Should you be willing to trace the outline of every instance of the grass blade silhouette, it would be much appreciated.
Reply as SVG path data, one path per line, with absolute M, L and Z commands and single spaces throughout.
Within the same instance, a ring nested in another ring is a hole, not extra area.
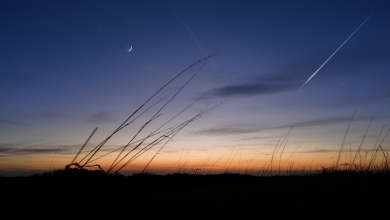
M 142 108 L 154 97 L 160 92 L 167 86 L 177 78 L 195 65 L 203 61 L 208 59 L 214 55 L 209 55 L 211 56 L 208 56 L 199 60 L 191 65 L 187 68 L 178 74 L 167 83 L 164 85 L 147 100 L 136 110 L 119 126 L 116 130 L 92 151 L 90 152 L 93 152 L 91 156 L 89 158 L 85 163 L 86 165 L 92 158 L 101 148 L 115 133 L 122 129 L 131 118 Z
M 173 97 L 172 97 L 153 115 L 151 120 L 159 114 L 174 98 L 185 88 L 188 84 L 202 69 L 206 63 L 209 57 L 208 58 L 204 60 L 206 61 L 196 73 L 188 80 L 187 81 L 174 95 Z M 120 153 L 114 161 L 110 167 L 109 170 L 112 170 L 119 162 L 116 165 L 115 163 L 117 160 L 121 155 L 127 147 L 129 144 L 124 147 Z M 143 126 L 137 134 L 133 137 L 129 143 L 134 140 L 134 139 L 139 133 L 141 131 L 146 127 L 146 123 L 145 126 Z M 127 155 L 125 155 L 120 161 L 124 159 Z
M 81 148 L 80 149 L 70 164 L 73 164 L 75 160 L 76 160 L 78 156 L 89 141 L 94 134 L 98 128 L 97 126 L 92 133 Z
M 349 123 L 343 139 L 340 149 L 337 161 L 334 167 L 336 170 L 338 165 L 338 164 L 340 160 L 342 151 L 345 144 L 346 139 L 349 129 L 350 126 L 352 122 L 357 110 L 356 109 Z
M 55 154 L 54 154 L 50 164 L 49 167 L 48 171 L 49 170 L 50 171 L 53 161 L 57 152 L 61 146 L 62 145 L 60 145 L 55 152 Z

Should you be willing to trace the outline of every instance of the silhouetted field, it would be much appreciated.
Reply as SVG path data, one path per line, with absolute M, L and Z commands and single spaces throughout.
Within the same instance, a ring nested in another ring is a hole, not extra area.
M 0 178 L 5 204 L 3 210 L 19 207 L 20 211 L 13 213 L 15 218 L 25 215 L 30 217 L 37 216 L 47 218 L 111 218 L 154 219 L 298 219 L 360 219 L 364 218 L 377 219 L 386 219 L 388 203 L 390 176 L 388 172 L 356 172 L 340 171 L 320 173 L 315 175 L 258 177 L 247 175 L 231 174 L 209 175 L 194 175 L 182 174 L 154 175 L 149 173 L 137 174 L 130 176 L 108 175 L 101 171 L 82 171 L 75 169 L 58 171 L 55 177 L 49 173 L 27 177 L 6 177 Z

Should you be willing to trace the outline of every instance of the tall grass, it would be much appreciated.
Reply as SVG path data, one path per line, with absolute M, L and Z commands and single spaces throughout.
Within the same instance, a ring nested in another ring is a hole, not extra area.
M 195 62 L 178 74 L 165 84 L 150 97 L 125 120 L 105 139 L 82 158 L 79 162 L 75 162 L 77 157 L 88 142 L 96 130 L 96 128 L 92 134 L 87 140 L 70 164 L 66 165 L 66 170 L 73 166 L 77 169 L 84 169 L 84 167 L 97 166 L 102 170 L 103 170 L 99 164 L 91 165 L 91 163 L 102 158 L 114 153 L 118 153 L 107 170 L 107 174 L 111 172 L 117 173 L 136 159 L 156 146 L 160 144 L 162 145 L 147 164 L 143 170 L 144 173 L 147 170 L 149 165 L 166 145 L 170 141 L 185 127 L 192 122 L 198 119 L 218 107 L 221 103 L 210 107 L 207 105 L 196 114 L 185 121 L 178 124 L 162 130 L 166 125 L 188 109 L 207 94 L 207 93 L 193 102 L 164 123 L 158 127 L 145 137 L 138 138 L 142 131 L 160 116 L 163 109 L 167 107 L 168 105 L 193 79 L 203 68 L 211 56 L 208 56 Z M 112 137 L 126 127 L 135 122 L 136 119 L 143 115 L 166 98 L 168 99 L 163 105 L 154 112 L 151 118 L 146 121 L 131 138 L 126 145 L 109 152 L 98 157 L 97 154 Z M 192 68 L 193 68 L 200 63 L 200 67 L 181 87 L 174 91 L 169 93 L 155 102 L 138 115 L 137 114 L 141 109 L 145 108 L 150 101 L 166 87 L 179 77 Z M 153 140 L 146 144 L 145 142 L 153 137 Z M 132 145 L 131 149 L 127 149 Z
M 184 112 L 190 108 L 198 101 L 208 94 L 207 93 L 195 100 L 168 120 L 167 120 L 147 135 L 143 137 L 139 137 L 144 130 L 158 118 L 162 115 L 161 112 L 193 79 L 202 69 L 211 56 L 208 56 L 194 63 L 178 74 L 165 84 L 150 97 L 125 120 L 106 138 L 86 154 L 79 162 L 75 162 L 78 156 L 95 132 L 97 128 L 92 133 L 70 164 L 66 165 L 66 169 L 70 173 L 80 170 L 84 171 L 86 167 L 98 167 L 100 171 L 108 175 L 112 173 L 116 175 L 120 171 L 138 158 L 157 146 L 159 147 L 144 167 L 140 173 L 150 173 L 149 169 L 151 164 L 169 142 L 181 131 L 189 124 L 199 119 L 222 104 L 222 103 L 211 106 L 207 105 L 191 117 L 184 121 L 175 125 L 165 128 L 168 124 Z M 212 163 L 211 159 L 215 151 L 200 161 L 189 161 L 191 148 L 182 152 L 179 160 L 164 170 L 161 174 L 164 174 L 173 167 L 177 165 L 176 173 L 198 175 L 211 175 L 210 173 L 216 174 L 218 171 L 222 174 L 231 174 L 235 172 L 241 174 L 242 165 L 246 163 L 244 175 L 262 176 L 303 175 L 322 174 L 320 175 L 337 174 L 364 174 L 389 173 L 388 158 L 382 146 L 383 142 L 390 131 L 390 128 L 382 138 L 382 135 L 385 125 L 382 128 L 376 141 L 370 155 L 368 150 L 362 157 L 362 148 L 367 134 L 373 121 L 372 117 L 357 149 L 356 152 L 352 152 L 352 148 L 349 149 L 349 161 L 347 161 L 347 155 L 345 155 L 345 160 L 342 164 L 343 155 L 350 127 L 357 111 L 355 110 L 349 122 L 343 137 L 341 143 L 337 158 L 332 165 L 327 167 L 321 166 L 320 170 L 312 168 L 313 159 L 308 167 L 300 166 L 296 162 L 294 158 L 299 146 L 286 158 L 285 153 L 293 126 L 287 131 L 280 136 L 275 146 L 273 146 L 270 139 L 270 158 L 264 161 L 262 156 L 256 161 L 259 154 L 250 159 L 242 161 L 242 146 L 234 146 Z M 158 103 L 163 103 L 161 107 L 154 111 L 151 117 L 145 121 L 125 145 L 110 151 L 101 155 L 96 155 L 114 135 L 133 123 L 142 116 L 156 107 Z M 179 88 L 170 92 L 159 99 L 146 108 L 147 104 L 152 101 L 154 97 L 176 79 L 195 66 L 200 63 L 200 68 Z M 98 164 L 91 164 L 94 162 L 109 155 L 116 155 L 109 166 L 106 171 Z M 45 176 L 56 176 L 60 175 L 58 170 L 50 171 L 51 163 L 48 171 Z M 224 158 L 223 166 L 219 169 L 212 169 Z M 379 149 L 381 151 L 384 159 L 378 163 L 377 161 L 380 156 Z M 262 166 L 255 168 L 260 161 L 262 161 Z

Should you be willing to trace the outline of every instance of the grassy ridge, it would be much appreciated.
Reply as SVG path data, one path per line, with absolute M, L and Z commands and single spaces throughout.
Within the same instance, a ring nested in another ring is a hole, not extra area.
M 389 186 L 390 176 L 388 172 L 371 172 L 361 173 L 346 171 L 340 171 L 320 173 L 315 175 L 258 177 L 249 175 L 230 174 L 210 175 L 168 174 L 170 175 L 137 174 L 130 176 L 110 175 L 100 171 L 81 171 L 85 174 L 77 176 L 82 178 L 69 178 L 69 173 L 74 171 L 69 170 L 56 177 L 47 177 L 50 175 L 36 175 L 32 177 L 14 177 L 0 178 L 1 187 L 8 190 L 3 197 L 9 206 L 22 205 L 25 211 L 15 215 L 38 215 L 42 217 L 85 218 L 99 217 L 116 218 L 126 217 L 146 219 L 228 219 L 236 218 L 255 219 L 267 218 L 278 219 L 314 218 L 319 219 L 348 219 L 369 218 L 382 219 L 387 213 L 387 196 L 390 192 Z

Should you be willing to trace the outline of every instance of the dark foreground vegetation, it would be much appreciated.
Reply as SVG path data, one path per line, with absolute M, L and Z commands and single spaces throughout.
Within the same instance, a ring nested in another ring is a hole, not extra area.
M 19 218 L 23 216 L 56 219 L 66 218 L 79 219 L 105 218 L 110 219 L 116 218 L 137 219 L 388 219 L 390 173 L 386 171 L 370 172 L 342 171 L 325 171 L 314 175 L 258 177 L 249 175 L 231 174 L 209 175 L 197 175 L 179 174 L 157 175 L 146 173 L 129 176 L 115 175 L 108 175 L 101 171 L 91 171 L 76 169 L 57 170 L 27 177 L 1 177 L 0 182 L 2 191 L 3 211 L 12 213 L 14 218 Z M 10 211 L 16 209 L 20 211 Z

